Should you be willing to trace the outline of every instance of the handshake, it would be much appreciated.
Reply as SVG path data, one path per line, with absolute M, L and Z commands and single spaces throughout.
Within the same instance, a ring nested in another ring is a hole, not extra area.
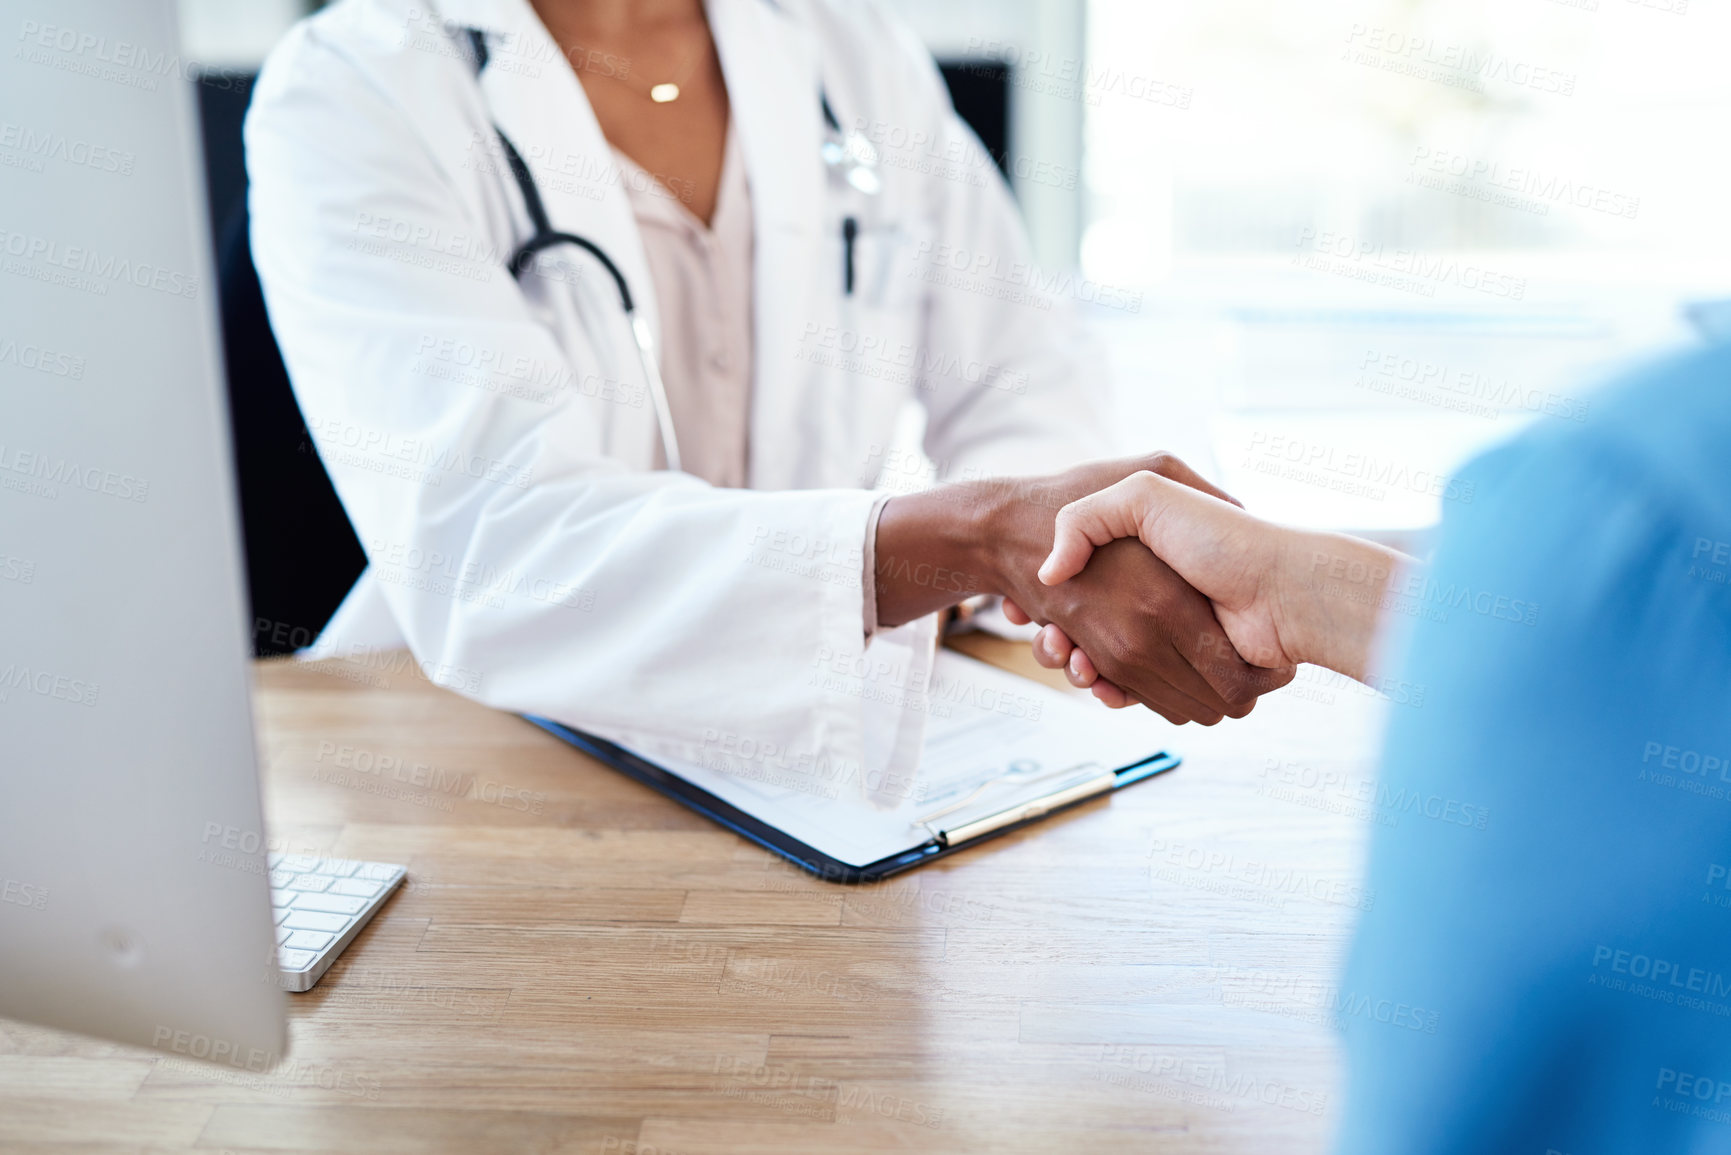
M 1088 464 L 1052 477 L 966 483 L 893 499 L 884 508 L 877 535 L 877 600 L 879 622 L 892 626 L 940 607 L 944 596 L 897 579 L 898 559 L 921 558 L 969 576 L 970 592 L 1000 594 L 1010 619 L 1043 626 L 1034 643 L 1035 659 L 1114 708 L 1142 703 L 1177 724 L 1245 717 L 1261 695 L 1291 682 L 1299 662 L 1313 662 L 1361 679 L 1365 676 L 1383 590 L 1405 557 L 1392 550 L 1343 535 L 1292 530 L 1257 519 L 1171 454 Z

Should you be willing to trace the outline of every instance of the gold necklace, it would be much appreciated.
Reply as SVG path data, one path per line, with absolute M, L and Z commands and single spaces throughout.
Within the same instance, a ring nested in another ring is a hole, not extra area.
M 650 99 L 656 103 L 670 103 L 678 99 L 681 94 L 681 85 L 688 80 L 703 53 L 703 47 L 701 44 L 676 79 L 652 85 L 648 94 Z
M 705 37 L 674 79 L 652 84 L 646 93 L 642 93 L 623 76 L 614 71 L 605 71 L 602 75 L 617 82 L 659 104 L 675 102 L 681 95 L 682 87 L 705 54 L 708 37 Z

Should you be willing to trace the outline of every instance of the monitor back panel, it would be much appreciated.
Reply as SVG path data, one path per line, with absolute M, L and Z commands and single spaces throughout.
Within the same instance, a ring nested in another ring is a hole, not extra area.
M 0 530 L 0 1015 L 255 1067 L 283 1045 L 250 706 L 246 617 L 193 102 L 193 64 L 181 55 L 173 0 L 24 0 L 7 6 L 0 84 Z

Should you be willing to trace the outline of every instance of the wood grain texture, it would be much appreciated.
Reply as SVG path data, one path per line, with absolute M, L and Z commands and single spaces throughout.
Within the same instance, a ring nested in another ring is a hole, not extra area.
M 406 663 L 259 663 L 257 703 L 272 836 L 287 850 L 407 863 L 411 879 L 312 992 L 293 998 L 290 1060 L 268 1074 L 232 1072 L 0 1021 L 0 1151 L 448 1152 L 686 1155 L 888 1152 L 1325 1152 L 1341 1098 L 1334 1039 L 1335 973 L 1363 894 L 1359 861 L 1369 824 L 1425 821 L 1379 808 L 1372 783 L 1374 742 L 1386 704 L 1354 685 L 1310 671 L 1241 722 L 1175 733 L 1180 770 L 935 865 L 876 886 L 846 888 L 814 879 L 520 721 L 429 685 Z M 1017 646 L 974 637 L 970 652 L 1041 677 Z

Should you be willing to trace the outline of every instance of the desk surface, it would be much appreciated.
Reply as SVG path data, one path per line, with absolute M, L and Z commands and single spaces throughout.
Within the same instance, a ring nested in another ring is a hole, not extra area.
M 18 1151 L 583 1152 L 652 1155 L 891 1152 L 1324 1152 L 1341 1100 L 1331 1021 L 1335 968 L 1360 905 L 1359 861 L 1369 823 L 1418 819 L 1380 814 L 1366 788 L 1383 704 L 1355 685 L 1312 670 L 1241 723 L 1182 731 L 1180 770 L 876 887 L 846 888 L 815 880 L 520 721 L 428 685 L 404 662 L 258 665 L 258 705 L 272 833 L 284 850 L 408 863 L 410 879 L 312 993 L 291 997 L 291 1059 L 268 1076 L 224 1072 L 0 1021 L 0 1150 Z M 1017 668 L 1021 648 L 990 640 L 968 648 Z

